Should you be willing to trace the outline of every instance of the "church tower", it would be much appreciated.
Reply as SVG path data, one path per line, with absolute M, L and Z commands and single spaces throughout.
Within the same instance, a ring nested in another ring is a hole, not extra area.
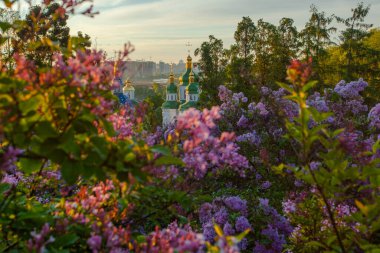
M 174 82 L 174 77 L 173 70 L 171 70 L 171 72 L 166 90 L 166 100 L 162 105 L 162 112 L 163 126 L 166 126 L 174 122 L 175 119 L 178 114 L 178 109 L 180 104 L 178 101 L 178 89 Z
M 193 68 L 192 59 L 190 55 L 188 55 L 186 65 L 186 69 L 184 73 L 179 77 L 179 99 L 181 104 L 186 102 L 186 89 L 189 84 L 190 73 L 193 73 L 194 77 L 194 79 L 197 83 L 199 80 L 199 79 L 198 75 L 195 75 L 192 70 Z
M 189 84 L 186 88 L 186 102 L 182 104 L 181 105 L 179 108 L 179 113 L 180 113 L 192 107 L 192 108 L 196 108 L 198 100 L 199 100 L 199 84 L 200 83 L 196 82 L 194 73 L 191 70 L 189 78 Z

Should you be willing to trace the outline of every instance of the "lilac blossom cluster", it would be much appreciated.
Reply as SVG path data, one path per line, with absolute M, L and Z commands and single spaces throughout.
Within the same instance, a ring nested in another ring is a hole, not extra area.
M 360 93 L 369 85 L 362 79 L 358 79 L 360 80 L 347 83 L 344 81 L 339 82 L 332 91 L 330 90 L 325 90 L 325 94 L 324 98 L 330 109 L 333 113 L 334 120 L 332 121 L 334 127 L 347 127 L 347 122 L 351 121 L 355 118 L 358 119 L 362 116 L 368 111 L 368 106 L 364 104 L 364 99 Z M 338 94 L 339 99 L 334 98 L 334 94 Z
M 229 197 L 223 197 L 214 199 L 212 203 L 205 203 L 200 207 L 199 212 L 199 219 L 202 225 L 203 234 L 206 240 L 213 243 L 216 236 L 214 229 L 214 224 L 219 225 L 223 230 L 224 236 L 229 236 L 243 232 L 248 229 L 252 229 L 251 225 L 247 218 L 248 212 L 247 206 L 247 202 L 239 197 L 235 196 Z M 247 239 L 245 238 L 238 244 L 241 249 L 247 249 Z M 236 215 L 232 216 L 233 212 Z M 236 217 L 235 219 L 231 217 Z
M 260 137 L 254 129 L 252 132 L 247 133 L 237 136 L 236 141 L 239 142 L 245 142 L 249 143 L 258 147 L 259 146 L 261 142 L 261 138 Z
M 153 253 L 166 252 L 189 252 L 196 253 L 205 252 L 205 242 L 202 234 L 196 233 L 192 230 L 190 226 L 179 227 L 177 223 L 173 222 L 165 229 L 160 230 L 157 226 L 155 231 L 149 235 L 146 239 L 146 243 L 142 244 L 139 252 Z
M 372 108 L 371 109 L 368 115 L 369 125 L 369 126 L 373 128 L 380 129 L 380 103 L 378 103 Z
M 128 252 L 129 243 L 131 242 L 131 233 L 128 227 L 124 227 L 115 225 L 115 222 L 122 223 L 121 221 L 125 220 L 128 209 L 120 210 L 120 208 L 117 200 L 112 194 L 116 188 L 113 182 L 109 180 L 105 182 L 101 182 L 89 189 L 86 187 L 82 187 L 77 193 L 77 194 L 67 200 L 61 207 L 62 211 L 58 210 L 56 213 L 59 218 L 64 212 L 64 217 L 63 221 L 69 221 L 91 227 L 91 235 L 87 240 L 87 245 L 94 253 L 107 251 L 108 252 Z M 67 222 L 62 226 L 61 230 L 65 231 L 67 228 L 68 222 Z M 123 187 L 121 183 L 119 191 Z
M 1 159 L 0 168 L 0 175 L 2 175 L 1 182 L 2 183 L 7 183 L 11 185 L 16 185 L 18 184 L 20 180 L 24 180 L 23 173 L 20 172 L 17 168 L 17 167 L 16 163 L 19 155 L 23 153 L 23 151 L 19 149 L 9 145 L 5 152 L 1 155 L 0 154 Z
M 31 237 L 28 241 L 27 243 L 27 247 L 30 252 L 46 252 L 46 245 L 55 241 L 55 238 L 51 235 L 51 230 L 50 225 L 46 222 L 39 233 L 36 231 L 31 232 Z
M 270 241 L 265 243 L 258 241 L 255 242 L 254 252 L 262 253 L 267 252 L 274 252 L 272 253 L 282 252 L 283 247 L 286 243 L 286 239 L 291 233 L 293 229 L 288 220 L 284 217 L 279 214 L 276 209 L 275 209 L 269 205 L 269 199 L 260 199 L 260 206 L 263 211 L 265 216 L 269 218 L 270 222 L 265 228 L 261 230 L 261 235 L 265 237 Z
M 194 177 L 198 179 L 204 177 L 209 170 L 215 171 L 225 167 L 231 167 L 241 176 L 245 176 L 245 170 L 250 167 L 246 158 L 238 153 L 239 147 L 235 142 L 235 137 L 234 133 L 226 132 L 222 132 L 219 136 L 215 134 L 216 120 L 220 118 L 219 109 L 218 107 L 214 107 L 210 110 L 205 109 L 201 112 L 195 109 L 191 108 L 187 110 L 178 117 L 175 130 L 183 140 L 183 160 L 185 163 L 187 168 L 194 170 Z
M 114 128 L 117 134 L 117 139 L 122 140 L 129 138 L 133 135 L 134 131 L 133 126 L 134 126 L 133 122 L 131 122 L 130 114 L 126 108 L 122 108 L 118 113 L 115 113 L 109 116 L 108 119 L 113 125 Z
M 339 94 L 342 98 L 347 99 L 351 99 L 361 97 L 360 92 L 362 92 L 368 85 L 367 81 L 366 83 L 361 77 L 358 81 L 353 81 L 349 83 L 347 83 L 343 80 L 341 81 L 335 86 L 334 91 Z

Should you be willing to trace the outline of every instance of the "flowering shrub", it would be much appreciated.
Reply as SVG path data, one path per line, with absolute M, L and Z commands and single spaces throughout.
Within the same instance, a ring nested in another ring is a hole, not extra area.
M 236 171 L 240 176 L 244 177 L 245 171 L 249 166 L 247 159 L 238 153 L 239 148 L 235 141 L 235 137 L 234 133 L 226 132 L 219 133 L 216 127 L 216 121 L 220 118 L 219 107 L 214 107 L 210 110 L 205 109 L 201 112 L 192 108 L 189 109 L 179 116 L 176 123 L 173 127 L 166 130 L 167 134 L 166 140 L 168 144 L 180 144 L 182 147 L 180 155 L 186 167 L 190 171 L 190 176 L 198 179 L 202 178 L 209 172 L 216 172 L 226 167 L 230 168 Z

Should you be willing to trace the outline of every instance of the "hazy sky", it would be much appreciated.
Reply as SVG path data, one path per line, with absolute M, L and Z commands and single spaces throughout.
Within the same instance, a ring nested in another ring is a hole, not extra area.
M 95 9 L 101 13 L 94 18 L 79 16 L 70 17 L 69 24 L 72 34 L 81 31 L 90 35 L 94 45 L 107 51 L 109 55 L 113 55 L 114 50 L 120 50 L 124 43 L 129 41 L 134 45 L 136 50 L 129 58 L 134 59 L 141 59 L 157 61 L 175 62 L 186 57 L 188 48 L 184 45 L 188 42 L 192 43 L 191 51 L 200 46 L 202 42 L 207 40 L 210 34 L 223 40 L 226 48 L 233 42 L 233 35 L 238 22 L 245 16 L 250 16 L 255 22 L 261 18 L 276 25 L 283 16 L 293 18 L 297 27 L 302 28 L 309 16 L 310 5 L 315 4 L 321 11 L 343 17 L 348 17 L 351 13 L 351 9 L 357 5 L 358 0 L 223 0 L 94 0 Z M 371 4 L 371 9 L 366 21 L 380 27 L 380 0 L 364 0 L 365 4 Z

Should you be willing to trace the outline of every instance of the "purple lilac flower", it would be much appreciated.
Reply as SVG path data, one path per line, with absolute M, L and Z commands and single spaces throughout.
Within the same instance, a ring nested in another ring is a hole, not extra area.
M 267 87 L 263 86 L 262 88 L 261 86 L 261 92 L 263 96 L 264 94 L 264 96 L 269 94 L 270 93 L 270 89 Z
M 21 154 L 22 154 L 23 151 L 17 148 L 15 148 L 11 146 L 9 146 L 2 156 L 2 161 L 0 164 L 0 171 L 4 171 L 10 173 L 14 173 L 16 169 L 17 168 L 15 164 L 17 161 L 17 156 Z
M 87 241 L 87 243 L 89 247 L 93 252 L 97 252 L 101 249 L 102 237 L 98 235 L 92 235 Z
M 307 103 L 308 105 L 313 107 L 320 112 L 328 112 L 329 110 L 329 108 L 324 97 L 321 97 L 319 92 L 316 92 L 308 98 Z
M 334 91 L 342 97 L 342 98 L 349 99 L 355 98 L 360 96 L 359 92 L 363 91 L 368 85 L 367 81 L 366 83 L 361 77 L 358 81 L 353 81 L 349 83 L 347 83 L 343 80 L 341 81 L 335 86 Z
M 296 210 L 296 204 L 293 200 L 289 199 L 285 201 L 282 204 L 284 213 L 287 214 L 294 213 Z
M 46 245 L 55 241 L 55 240 L 53 236 L 49 236 L 49 238 L 47 238 L 50 233 L 50 227 L 48 223 L 45 223 L 40 232 L 41 233 L 37 233 L 36 231 L 31 232 L 31 237 L 28 241 L 27 243 L 27 247 L 30 252 L 45 252 L 46 250 Z
M 263 116 L 267 116 L 269 114 L 268 110 L 267 110 L 265 105 L 261 102 L 260 102 L 256 105 L 255 109 L 258 110 L 260 115 Z
M 208 221 L 212 218 L 212 212 L 213 206 L 209 203 L 205 203 L 200 207 L 199 214 L 200 222 L 202 223 L 206 223 Z
M 246 230 L 251 228 L 251 225 L 246 217 L 242 216 L 241 216 L 237 218 L 235 222 L 235 227 L 237 232 L 242 232 Z
M 247 127 L 249 123 L 248 117 L 247 119 L 244 115 L 242 115 L 237 123 L 237 126 L 240 127 Z
M 261 142 L 261 138 L 260 137 L 255 130 L 254 131 L 247 133 L 241 135 L 236 138 L 236 141 L 239 142 L 247 142 L 253 145 L 258 146 L 259 146 Z
M 223 207 L 217 212 L 216 212 L 214 216 L 215 222 L 219 224 L 220 225 L 221 225 L 225 224 L 228 220 L 228 214 L 227 210 Z
M 228 236 L 235 235 L 236 232 L 235 231 L 231 224 L 228 222 L 226 222 L 223 227 L 223 231 L 224 235 Z
M 224 86 L 222 85 L 218 87 L 219 92 L 218 95 L 221 101 L 223 102 L 227 102 L 230 98 L 232 94 L 233 93 Z
M 247 202 L 238 197 L 234 196 L 232 197 L 228 197 L 224 199 L 224 202 L 231 210 L 239 212 L 246 212 L 247 210 Z
M 380 103 L 378 103 L 372 108 L 371 109 L 368 115 L 368 119 L 370 123 L 369 122 L 369 126 L 375 128 L 380 129 Z
M 216 235 L 212 221 L 202 225 L 203 234 L 206 241 L 213 242 Z
M 261 185 L 261 189 L 265 190 L 271 187 L 271 185 L 272 185 L 270 181 L 264 181 Z
M 13 175 L 6 173 L 5 174 L 2 180 L 1 179 L 1 183 L 6 183 L 12 185 L 17 185 L 19 181 L 20 180 Z
M 254 111 L 256 107 L 256 103 L 255 102 L 251 102 L 248 106 L 248 110 L 250 111 Z
M 318 162 L 312 161 L 311 163 L 310 161 L 309 167 L 310 165 L 310 169 L 314 171 L 318 169 L 321 164 L 322 163 Z

